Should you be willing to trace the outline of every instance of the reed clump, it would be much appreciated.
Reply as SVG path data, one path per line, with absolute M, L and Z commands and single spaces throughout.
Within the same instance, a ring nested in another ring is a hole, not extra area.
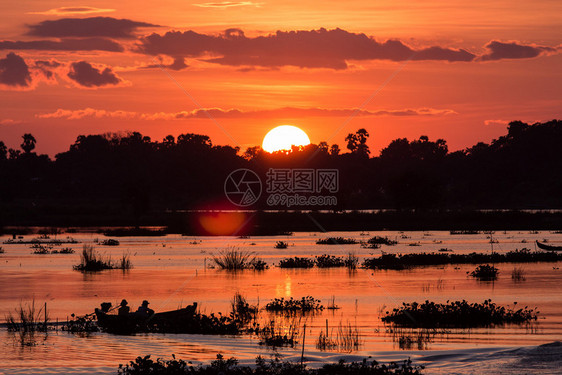
M 16 308 L 13 313 L 11 312 L 5 317 L 7 329 L 12 332 L 26 332 L 47 331 L 48 317 L 43 306 L 37 310 L 34 299 L 32 302 L 24 304 L 22 303 Z
M 119 260 L 116 267 L 115 268 L 124 270 L 128 270 L 133 268 L 132 262 L 131 262 L 129 254 L 123 254 L 121 258 Z
M 525 270 L 521 267 L 514 267 L 512 271 L 511 277 L 512 279 L 513 280 L 517 282 L 525 281 L 526 279 L 525 274 Z
M 298 338 L 300 334 L 300 326 L 301 318 L 294 317 L 287 321 L 279 322 L 274 319 L 272 320 L 262 328 L 258 329 L 256 332 L 260 339 L 259 344 L 274 347 L 294 347 L 298 342 Z
M 536 321 L 538 312 L 536 308 L 532 310 L 526 306 L 517 310 L 500 306 L 488 299 L 481 303 L 470 303 L 465 300 L 449 302 L 443 304 L 426 301 L 421 304 L 416 302 L 410 303 L 405 303 L 399 308 L 394 308 L 392 312 L 386 312 L 385 316 L 380 319 L 384 322 L 404 327 L 443 328 L 470 328 L 496 326 L 507 324 L 521 324 Z
M 320 331 L 319 336 L 316 341 L 316 347 L 320 350 L 336 350 L 342 352 L 349 352 L 357 351 L 360 347 L 362 343 L 357 325 L 356 324 L 352 325 L 349 321 L 345 324 L 340 321 L 339 325 L 336 329 L 336 335 L 332 335 L 329 331 L 328 323 L 326 321 L 326 331 L 322 330 Z
M 360 243 L 356 240 L 352 238 L 336 237 L 330 237 L 326 238 L 320 239 L 316 241 L 316 244 L 321 245 L 345 245 L 356 244 Z
M 436 336 L 448 335 L 449 331 L 441 329 L 441 330 L 425 328 L 407 328 L 395 327 L 389 330 L 392 336 L 393 341 L 396 342 L 401 350 L 410 350 L 414 349 L 421 350 L 428 350 L 430 344 L 434 341 Z
M 99 271 L 109 269 L 114 269 L 110 258 L 105 258 L 98 252 L 97 252 L 93 246 L 85 244 L 83 248 L 82 252 L 80 256 L 80 262 L 78 265 L 74 265 L 73 268 L 80 271 Z
M 262 270 L 267 268 L 267 264 L 262 260 L 256 257 L 254 253 L 249 251 L 239 250 L 236 248 L 232 248 L 220 251 L 218 255 L 212 255 L 211 261 L 220 269 L 234 271 L 248 269 Z
M 231 302 L 231 310 L 230 317 L 235 321 L 239 322 L 241 326 L 245 326 L 253 320 L 255 321 L 257 317 L 258 307 L 253 305 L 249 304 L 244 296 L 239 293 L 236 293 L 233 298 Z
M 355 270 L 357 267 L 359 263 L 359 258 L 353 252 L 349 252 L 344 259 L 344 266 L 351 270 Z
M 129 254 L 124 254 L 115 264 L 110 257 L 105 257 L 95 250 L 93 246 L 85 244 L 80 255 L 80 263 L 73 266 L 74 270 L 89 272 L 94 272 L 111 269 L 118 269 L 127 270 L 132 268 L 132 264 Z

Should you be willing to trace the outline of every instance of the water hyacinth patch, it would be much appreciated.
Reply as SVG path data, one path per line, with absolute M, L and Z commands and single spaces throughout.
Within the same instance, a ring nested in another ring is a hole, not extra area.
M 444 328 L 468 328 L 485 327 L 509 324 L 519 324 L 526 323 L 537 320 L 538 311 L 529 309 L 527 307 L 516 310 L 500 306 L 488 299 L 481 303 L 470 303 L 465 300 L 459 301 L 447 302 L 443 304 L 431 302 L 427 300 L 421 304 L 416 302 L 410 303 L 405 303 L 399 308 L 394 308 L 392 312 L 388 312 L 380 319 L 386 323 L 390 323 L 405 327 Z

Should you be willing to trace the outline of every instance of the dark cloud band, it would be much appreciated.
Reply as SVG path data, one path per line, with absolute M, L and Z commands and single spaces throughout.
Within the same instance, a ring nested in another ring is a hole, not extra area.
M 57 37 L 61 38 L 68 37 L 99 37 L 122 38 L 134 38 L 139 28 L 152 27 L 158 27 L 158 25 L 124 19 L 118 19 L 110 17 L 92 17 L 88 18 L 66 18 L 58 20 L 49 20 L 43 21 L 37 24 L 29 25 L 29 35 L 44 37 Z

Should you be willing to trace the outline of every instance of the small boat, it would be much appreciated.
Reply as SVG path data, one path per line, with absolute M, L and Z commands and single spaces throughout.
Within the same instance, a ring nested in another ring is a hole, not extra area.
M 196 301 L 193 304 L 181 309 L 147 315 L 136 313 L 129 313 L 125 315 L 110 314 L 96 307 L 95 312 L 98 324 L 104 331 L 110 333 L 127 335 L 142 332 L 160 332 L 164 333 L 177 332 L 187 333 L 188 327 L 192 326 L 193 318 L 195 314 L 197 306 Z
M 547 245 L 543 243 L 541 243 L 537 240 L 536 239 L 536 244 L 540 249 L 550 251 L 562 251 L 562 246 L 559 246 Z

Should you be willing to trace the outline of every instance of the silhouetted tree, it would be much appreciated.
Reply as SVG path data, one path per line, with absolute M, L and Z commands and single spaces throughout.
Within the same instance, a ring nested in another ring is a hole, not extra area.
M 0 160 L 6 160 L 7 158 L 7 148 L 3 141 L 0 141 Z
M 508 128 L 508 137 L 514 138 L 518 136 L 523 133 L 523 131 L 527 129 L 529 125 L 520 121 L 513 121 L 509 123 Z
M 169 149 L 175 146 L 175 137 L 172 135 L 168 135 L 163 139 L 162 143 L 164 147 L 164 148 Z
M 248 160 L 252 160 L 260 155 L 263 151 L 261 147 L 259 146 L 255 146 L 251 147 L 248 147 L 244 153 L 244 158 Z
M 34 149 L 36 144 L 36 140 L 32 134 L 27 133 L 22 136 L 23 140 L 22 144 L 20 146 L 25 153 L 28 154 Z
M 341 151 L 338 145 L 336 144 L 332 144 L 330 148 L 330 152 L 329 152 L 331 156 L 337 156 L 339 155 Z
M 8 151 L 10 161 L 11 160 L 15 160 L 19 158 L 21 154 L 21 152 L 20 150 L 12 149 L 10 148 Z
M 185 134 L 180 134 L 177 138 L 177 144 L 180 146 L 184 146 L 186 145 L 206 148 L 210 148 L 212 146 L 212 142 L 208 136 L 190 133 Z
M 323 153 L 327 154 L 329 149 L 329 146 L 327 142 L 325 141 L 321 141 L 318 145 L 318 150 Z
M 250 168 L 263 177 L 270 168 L 339 169 L 338 209 L 356 209 L 368 207 L 417 209 L 470 207 L 477 208 L 502 207 L 508 208 L 539 207 L 562 208 L 562 175 L 556 171 L 562 170 L 562 155 L 559 150 L 562 139 L 562 121 L 555 120 L 544 123 L 529 124 L 518 122 L 510 123 L 505 134 L 487 144 L 479 143 L 465 150 L 449 153 L 446 141 L 439 139 L 432 141 L 426 135 L 412 141 L 405 138 L 392 140 L 379 156 L 371 157 L 365 152 L 368 134 L 364 129 L 348 136 L 347 140 L 351 152 L 342 154 L 335 143 L 328 148 L 325 142 L 294 148 L 290 152 L 268 153 L 256 145 L 241 153 L 236 146 L 213 146 L 210 137 L 197 134 L 181 134 L 176 141 L 172 135 L 155 142 L 138 132 L 79 136 L 66 152 L 59 153 L 53 162 L 45 155 L 35 155 L 32 148 L 24 147 L 25 155 L 19 150 L 9 149 L 0 141 L 0 211 L 7 209 L 4 202 L 13 202 L 8 211 L 14 217 L 26 218 L 28 208 L 33 203 L 50 205 L 36 208 L 33 213 L 49 212 L 50 217 L 66 217 L 100 215 L 131 224 L 142 225 L 144 220 L 166 210 L 219 207 L 225 202 L 224 181 L 231 172 L 240 168 Z M 260 200 L 254 208 L 263 209 L 269 206 Z
M 347 148 L 354 154 L 365 157 L 369 156 L 370 152 L 369 148 L 366 143 L 369 136 L 369 134 L 366 130 L 362 128 L 355 133 L 349 133 L 345 139 L 347 142 Z

